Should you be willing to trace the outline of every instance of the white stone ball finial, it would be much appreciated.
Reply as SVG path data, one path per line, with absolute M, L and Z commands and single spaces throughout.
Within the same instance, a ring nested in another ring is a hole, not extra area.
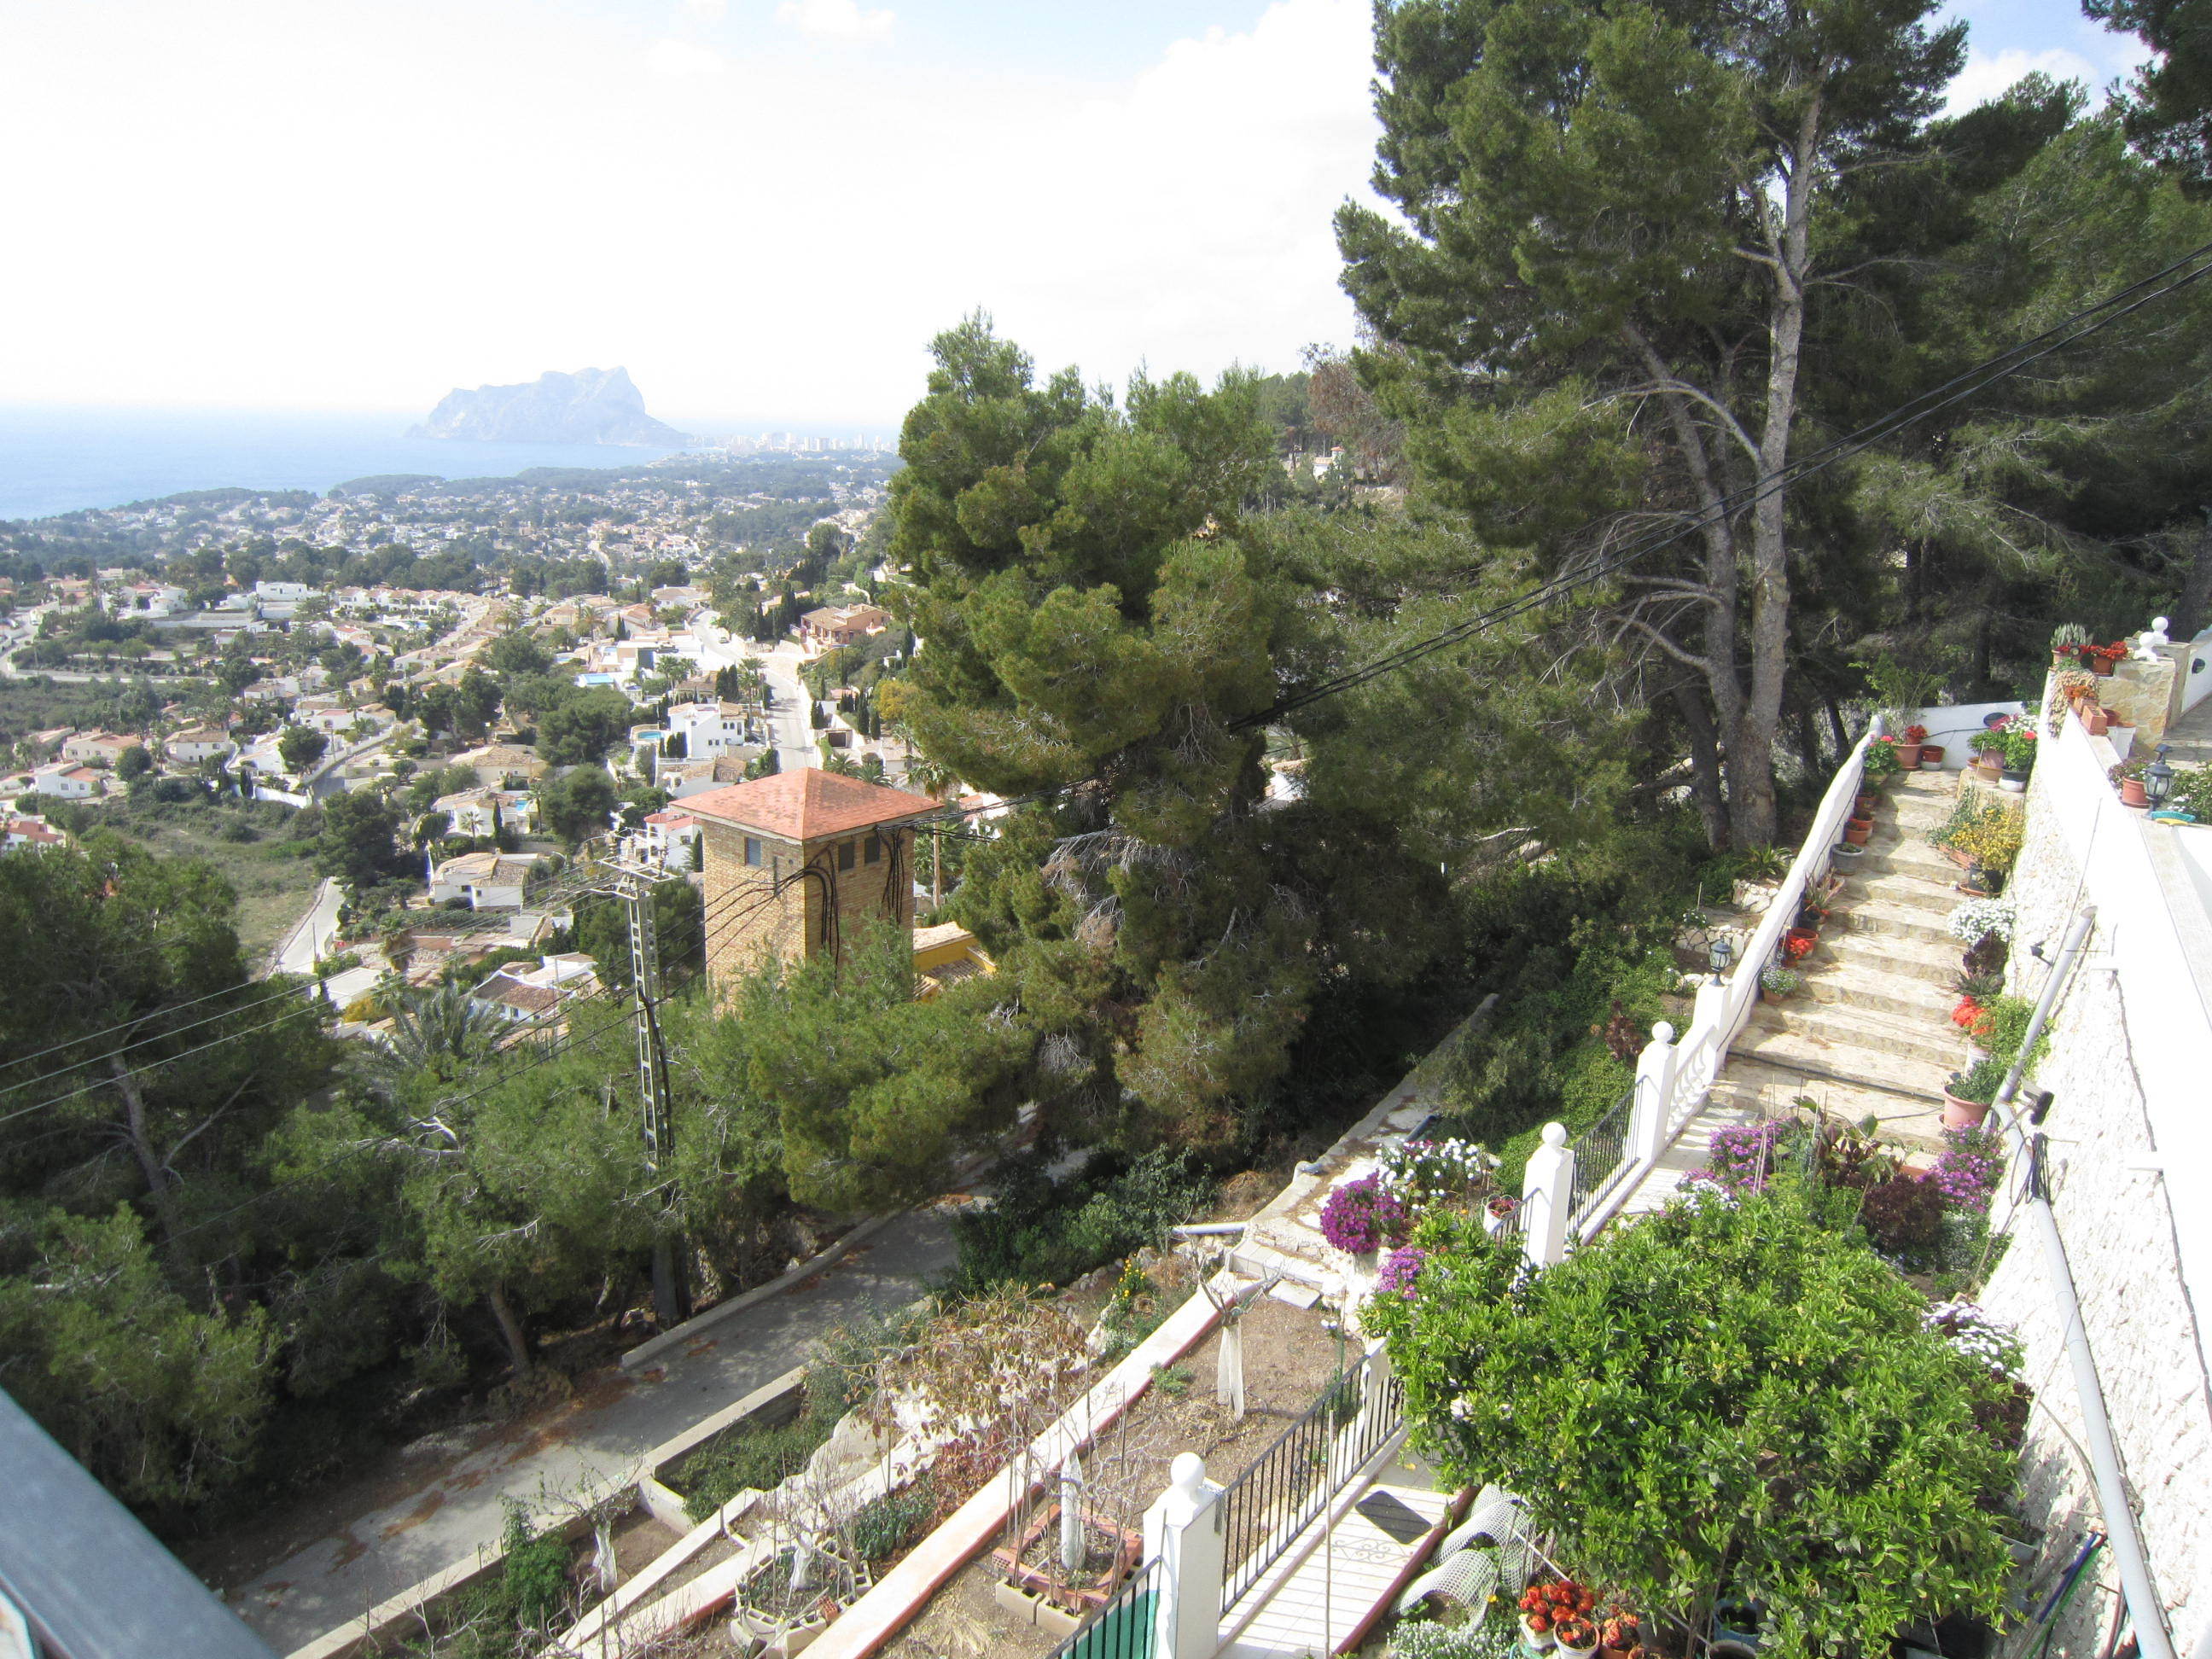
M 1564 1125 L 1553 1121 L 1546 1124 L 1541 1130 L 1540 1139 L 1545 1146 L 1556 1148 L 1564 1146 L 1567 1139 L 1567 1132 Z
M 1176 1455 L 1170 1463 L 1170 1486 L 1187 1495 L 1196 1495 L 1206 1479 L 1206 1464 L 1202 1455 L 1193 1452 L 1183 1452 Z
M 1669 1022 L 1661 1021 L 1655 1024 L 1652 1029 L 1652 1037 L 1654 1042 L 1663 1045 L 1671 1044 L 1674 1042 L 1676 1036 L 1675 1029 Z
M 2170 620 L 2164 616 L 2153 618 L 2150 628 L 2137 636 L 2134 659 L 2148 662 L 2157 662 L 2159 659 L 2155 647 L 2171 643 L 2166 632 Z

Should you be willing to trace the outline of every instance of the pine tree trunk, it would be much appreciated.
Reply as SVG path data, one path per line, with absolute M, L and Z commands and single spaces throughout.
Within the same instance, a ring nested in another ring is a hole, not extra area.
M 189 1275 L 189 1261 L 179 1242 L 173 1181 L 152 1144 L 143 1098 L 131 1069 L 117 1056 L 111 1054 L 106 1062 L 125 1104 L 125 1134 L 146 1187 L 148 1199 L 160 1228 L 163 1256 L 180 1283 Z
M 1692 798 L 1698 810 L 1710 849 L 1723 851 L 1728 844 L 1728 818 L 1722 786 L 1720 759 L 1715 730 L 1711 717 L 1694 685 L 1679 684 L 1672 693 L 1687 733 L 1692 773 Z
M 526 1375 L 533 1367 L 534 1359 L 526 1331 L 510 1304 L 502 1284 L 495 1284 L 486 1295 L 486 1301 L 509 1352 L 511 1363 L 518 1377 Z
M 1787 490 L 1774 487 L 1753 507 L 1749 688 L 1741 714 L 1729 738 L 1730 811 L 1737 847 L 1770 844 L 1778 829 L 1772 751 L 1785 690 L 1790 599 L 1786 530 Z M 1809 253 L 1809 216 L 1820 132 L 1820 101 L 1816 96 L 1808 107 L 1790 160 L 1779 233 L 1772 239 L 1774 298 L 1770 325 L 1770 353 L 1759 464 L 1763 478 L 1772 480 L 1787 466 L 1798 386 Z

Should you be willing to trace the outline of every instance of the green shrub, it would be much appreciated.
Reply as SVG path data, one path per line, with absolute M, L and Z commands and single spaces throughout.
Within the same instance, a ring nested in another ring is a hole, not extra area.
M 934 1516 L 939 1498 L 935 1487 L 926 1474 L 909 1485 L 872 1498 L 855 1513 L 851 1524 L 853 1545 L 860 1555 L 872 1565 L 880 1565 L 899 1553 Z
M 1210 1201 L 1212 1184 L 1182 1153 L 1158 1150 L 1126 1162 L 1115 1157 L 1095 1158 L 1081 1172 L 1055 1180 L 1036 1154 L 1007 1160 L 1002 1167 L 994 1204 L 989 1208 L 958 1218 L 953 1225 L 959 1259 L 951 1285 L 957 1294 L 978 1294 L 1000 1283 L 1063 1283 L 1140 1247 L 1159 1243 L 1168 1227 L 1185 1222 Z
M 509 1501 L 503 1540 L 507 1548 L 501 1582 L 515 1618 L 523 1627 L 542 1630 L 550 1626 L 562 1609 L 568 1596 L 568 1569 L 571 1551 L 567 1540 L 554 1532 L 532 1537 L 523 1506 Z
M 778 1426 L 746 1427 L 692 1454 L 676 1471 L 676 1483 L 685 1496 L 685 1512 L 694 1522 L 705 1519 L 742 1491 L 770 1488 L 803 1468 L 811 1455 L 827 1440 L 836 1421 L 805 1414 Z

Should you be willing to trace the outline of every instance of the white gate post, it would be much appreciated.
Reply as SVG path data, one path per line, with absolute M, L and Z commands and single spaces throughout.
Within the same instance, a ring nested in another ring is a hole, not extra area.
M 1540 1267 L 1555 1264 L 1565 1259 L 1576 1154 L 1566 1144 L 1567 1133 L 1564 1126 L 1555 1121 L 1543 1126 L 1540 1146 L 1528 1158 L 1523 1180 L 1524 1254 L 1529 1264 Z
M 1647 1166 L 1656 1164 L 1664 1146 L 1678 1052 L 1674 1041 L 1675 1034 L 1672 1024 L 1663 1021 L 1654 1025 L 1650 1042 L 1638 1056 L 1636 1071 L 1635 1096 L 1628 1152 L 1637 1164 Z
M 1217 1649 L 1224 1574 L 1224 1540 L 1220 1529 L 1222 1485 L 1207 1480 L 1203 1458 L 1188 1451 L 1172 1460 L 1170 1485 L 1146 1512 L 1144 1519 L 1145 1559 L 1158 1561 L 1153 1654 L 1158 1659 L 1212 1659 Z

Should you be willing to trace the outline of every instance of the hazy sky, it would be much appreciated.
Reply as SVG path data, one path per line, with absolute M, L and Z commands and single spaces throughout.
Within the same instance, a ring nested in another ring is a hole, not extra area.
M 920 391 L 928 337 L 980 304 L 1043 362 L 1118 381 L 1136 363 L 1212 374 L 1233 361 L 1288 368 L 1305 343 L 1350 337 L 1328 222 L 1336 204 L 1364 189 L 1374 130 L 1367 97 L 1369 0 L 9 0 L 0 11 L 0 217 L 10 251 L 0 267 L 0 400 L 425 410 L 452 386 L 529 380 L 545 368 L 625 364 L 660 416 L 891 423 Z M 2033 67 L 2104 85 L 2134 61 L 2136 42 L 2086 23 L 2072 0 L 1954 0 L 1975 35 L 1960 97 L 1975 102 Z

